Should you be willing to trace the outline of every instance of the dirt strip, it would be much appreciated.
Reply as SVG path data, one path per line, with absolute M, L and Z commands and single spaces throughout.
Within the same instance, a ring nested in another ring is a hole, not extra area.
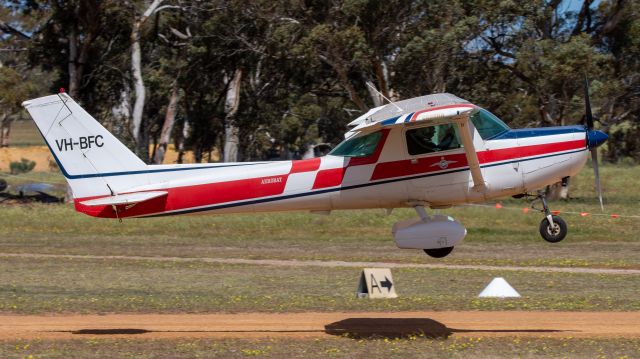
M 24 253 L 0 253 L 0 257 L 39 258 L 56 258 L 102 260 L 161 261 L 188 262 L 196 262 L 230 264 L 263 265 L 270 266 L 313 267 L 353 267 L 357 268 L 368 267 L 403 268 L 448 269 L 488 270 L 505 271 L 549 272 L 566 273 L 580 273 L 626 275 L 640 275 L 640 269 L 581 268 L 569 267 L 550 267 L 516 266 L 471 265 L 451 264 L 436 264 L 402 263 L 350 261 L 291 260 L 261 259 L 190 257 L 155 257 L 111 255 L 105 256 L 87 255 L 46 254 Z
M 640 312 L 521 312 L 517 311 L 495 312 L 405 312 L 391 313 L 387 312 L 289 313 L 189 314 L 123 314 L 56 316 L 20 316 L 8 315 L 0 316 L 0 340 L 45 339 L 122 338 L 156 339 L 187 338 L 250 338 L 283 337 L 287 338 L 348 337 L 362 338 L 373 337 L 398 338 L 417 334 L 431 338 L 505 336 L 552 337 L 617 337 L 640 338 Z

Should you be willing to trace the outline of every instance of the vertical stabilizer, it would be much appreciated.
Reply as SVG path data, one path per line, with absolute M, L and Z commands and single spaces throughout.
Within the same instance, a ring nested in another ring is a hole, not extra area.
M 75 198 L 82 198 L 115 194 L 126 189 L 148 183 L 145 173 L 147 165 L 110 133 L 96 120 L 83 109 L 66 93 L 57 94 L 26 101 L 22 104 L 31 115 L 61 170 L 71 187 Z

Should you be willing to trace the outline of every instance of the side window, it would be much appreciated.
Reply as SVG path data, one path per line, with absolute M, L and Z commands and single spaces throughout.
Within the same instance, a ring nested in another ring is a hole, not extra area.
M 415 155 L 444 151 L 462 147 L 461 146 L 457 130 L 454 124 L 443 124 L 434 126 L 411 129 L 406 131 L 406 139 L 409 155 Z
M 481 108 L 478 112 L 471 116 L 471 120 L 481 137 L 485 140 L 492 138 L 510 129 L 508 126 L 494 115 L 488 111 Z
M 383 134 L 379 131 L 367 135 L 354 138 L 342 142 L 333 150 L 328 155 L 350 157 L 365 157 L 373 154 Z

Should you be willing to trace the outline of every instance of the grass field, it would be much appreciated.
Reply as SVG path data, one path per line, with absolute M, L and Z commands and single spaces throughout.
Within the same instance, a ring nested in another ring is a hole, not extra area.
M 262 340 L 115 340 L 102 339 L 78 340 L 60 342 L 40 341 L 0 342 L 0 356 L 7 358 L 47 357 L 54 358 L 85 357 L 166 358 L 236 358 L 259 357 L 286 358 L 433 358 L 591 358 L 635 358 L 640 350 L 640 340 L 626 339 L 615 340 L 566 338 L 562 339 L 550 338 L 488 338 L 484 337 L 441 340 L 426 340 L 420 336 L 408 339 L 393 340 L 387 339 L 361 340 L 328 339 L 316 340 L 284 340 L 280 339 Z
M 469 229 L 467 238 L 447 259 L 435 260 L 418 251 L 396 249 L 389 230 L 395 221 L 415 216 L 412 210 L 396 210 L 389 217 L 377 210 L 336 212 L 326 216 L 298 213 L 216 216 L 193 216 L 117 221 L 97 219 L 75 213 L 70 205 L 0 205 L 0 253 L 204 258 L 301 259 L 419 263 L 539 266 L 640 269 L 639 218 L 602 216 L 593 193 L 592 173 L 587 167 L 572 183 L 572 201 L 552 203 L 552 208 L 565 212 L 589 212 L 593 215 L 563 214 L 571 229 L 568 237 L 558 245 L 542 241 L 536 229 L 542 217 L 538 212 L 521 212 L 529 204 L 512 198 L 501 202 L 504 208 L 470 206 L 442 210 L 458 219 Z M 1 257 L 0 262 L 0 313 L 26 314 L 83 313 L 130 313 L 283 312 L 328 311 L 492 310 L 640 311 L 640 276 L 582 273 L 547 273 L 449 269 L 393 269 L 399 299 L 372 301 L 354 298 L 360 268 L 318 268 L 146 260 Z M 635 357 L 640 350 L 640 341 L 633 339 L 483 338 L 477 341 L 469 338 L 376 340 L 330 339 L 306 340 L 261 339 L 181 340 L 98 339 L 62 341 L 0 341 L 0 357 L 64 357 L 75 356 L 146 357 L 362 357 L 366 356 L 435 357 Z M 637 189 L 640 167 L 603 166 L 606 213 L 638 217 L 640 193 Z M 511 300 L 478 300 L 477 293 L 495 276 L 504 276 L 524 297 Z M 4 177 L 13 185 L 35 181 L 63 183 L 60 174 L 30 173 L 20 177 Z
M 568 238 L 556 245 L 543 242 L 536 230 L 542 214 L 531 212 L 525 214 L 520 210 L 527 203 L 511 199 L 503 202 L 504 208 L 468 206 L 444 210 L 463 222 L 469 230 L 468 238 L 446 259 L 433 259 L 418 250 L 396 249 L 389 232 L 393 222 L 414 216 L 411 210 L 396 210 L 390 217 L 376 210 L 335 212 L 330 216 L 318 216 L 306 213 L 288 213 L 217 216 L 189 216 L 117 221 L 91 218 L 74 212 L 70 205 L 40 205 L 2 206 L 0 221 L 0 253 L 144 256 L 149 257 L 226 258 L 369 261 L 384 262 L 576 267 L 599 268 L 640 268 L 640 245 L 638 219 L 566 215 L 571 230 Z M 366 310 L 354 297 L 358 268 L 313 268 L 263 267 L 195 262 L 167 262 L 96 259 L 6 258 L 0 261 L 0 311 L 24 313 L 71 312 L 154 312 Z M 437 269 L 398 269 L 394 271 L 402 296 L 397 300 L 365 304 L 381 310 L 458 309 L 640 310 L 638 276 L 573 273 L 543 273 Z M 628 190 L 640 169 L 606 166 L 603 170 L 607 194 L 607 212 L 634 216 L 640 194 Z M 585 170 L 573 183 L 573 201 L 552 203 L 553 208 L 563 211 L 600 213 L 593 195 L 589 171 Z M 500 275 L 507 277 L 526 298 L 515 301 L 479 301 L 474 297 L 491 278 Z M 35 179 L 56 182 L 62 180 L 54 175 L 27 174 Z M 270 294 L 285 281 L 289 290 L 274 297 Z M 11 181 L 28 179 L 9 177 Z
M 70 206 L 56 205 L 3 206 L 0 221 L 0 251 L 15 253 L 34 253 L 207 257 L 344 260 L 438 263 L 626 268 L 640 268 L 640 218 L 612 218 L 605 216 L 567 214 L 563 216 L 569 225 L 569 235 L 562 243 L 554 244 L 545 243 L 537 232 L 542 215 L 534 210 L 525 215 L 521 209 L 529 205 L 521 200 L 508 199 L 502 202 L 504 208 L 468 206 L 441 211 L 455 217 L 467 227 L 469 233 L 464 242 L 448 257 L 442 260 L 431 259 L 418 250 L 398 250 L 391 239 L 390 228 L 395 221 L 413 217 L 416 213 L 407 209 L 397 210 L 389 217 L 380 210 L 335 212 L 328 216 L 319 216 L 306 213 L 287 213 L 217 216 L 189 216 L 117 221 L 91 218 L 74 212 Z M 602 169 L 606 196 L 606 213 L 639 216 L 640 191 L 635 191 L 635 179 L 640 177 L 640 167 L 606 166 Z M 591 173 L 587 167 L 572 183 L 572 201 L 551 203 L 552 208 L 565 212 L 601 214 L 594 195 Z M 21 178 L 6 177 L 12 183 L 34 180 L 61 183 L 61 176 L 30 173 Z
M 107 260 L 4 258 L 0 266 L 0 311 L 27 314 L 141 312 L 155 313 L 236 312 L 366 311 L 371 310 L 393 311 L 418 310 L 512 310 L 619 311 L 640 310 L 640 301 L 637 296 L 639 275 L 609 275 L 574 273 L 543 273 L 440 269 L 394 269 L 394 277 L 400 297 L 394 300 L 370 301 L 359 299 L 355 296 L 360 270 L 355 268 L 323 268 L 321 273 L 314 267 L 289 267 L 169 262 Z M 477 298 L 478 293 L 495 276 L 504 276 L 524 296 L 518 299 L 496 300 Z

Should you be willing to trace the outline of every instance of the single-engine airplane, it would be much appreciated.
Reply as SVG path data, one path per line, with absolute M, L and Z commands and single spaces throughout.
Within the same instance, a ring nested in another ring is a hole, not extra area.
M 481 202 L 502 197 L 521 195 L 577 174 L 585 164 L 590 150 L 597 170 L 596 148 L 607 139 L 607 135 L 594 129 L 587 93 L 585 98 L 587 126 L 570 126 L 528 129 L 512 129 L 488 111 L 451 94 L 433 94 L 392 103 L 372 109 L 352 122 L 343 142 L 324 157 L 290 161 L 200 164 L 147 165 L 64 92 L 23 102 L 35 122 L 72 190 L 76 210 L 91 216 L 109 218 L 148 217 L 201 213 L 213 214 L 305 210 L 324 213 L 340 209 L 392 208 L 413 207 L 419 218 L 395 223 L 392 231 L 397 247 L 422 249 L 430 256 L 440 258 L 449 254 L 468 232 L 459 222 L 448 216 L 427 214 L 426 208 L 437 209 L 459 204 Z M 559 217 L 552 214 L 541 190 L 537 192 L 545 213 L 539 231 L 546 241 L 558 242 L 567 235 L 567 224 Z M 599 177 L 595 174 L 599 193 Z

